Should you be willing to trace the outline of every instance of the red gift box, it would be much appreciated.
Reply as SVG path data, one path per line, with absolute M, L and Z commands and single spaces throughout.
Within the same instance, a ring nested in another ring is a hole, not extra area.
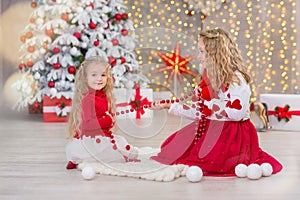
M 43 101 L 43 121 L 46 122 L 66 122 L 68 121 L 68 117 L 71 110 L 71 104 L 72 100 L 71 99 L 67 99 L 64 97 L 59 98 L 61 99 L 56 98 L 52 98 L 48 96 L 44 96 Z

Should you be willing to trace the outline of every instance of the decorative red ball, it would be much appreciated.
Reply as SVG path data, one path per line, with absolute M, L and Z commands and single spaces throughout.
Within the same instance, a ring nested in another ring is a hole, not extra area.
M 121 60 L 121 64 L 125 63 L 126 61 L 127 60 L 123 57 L 121 57 L 120 60 Z
M 119 21 L 122 19 L 122 15 L 118 13 L 116 14 L 115 15 L 115 19 Z
M 130 148 L 130 145 L 126 145 L 125 148 L 126 150 L 130 150 L 131 146 Z
M 34 0 L 32 3 L 31 1 L 31 6 L 32 8 L 36 8 L 37 6 L 37 4 Z
M 111 66 L 117 65 L 116 64 L 116 59 L 114 57 L 110 56 L 109 58 L 109 62 Z
M 69 66 L 68 68 L 68 72 L 71 74 L 75 74 L 76 72 L 76 68 L 73 66 Z
M 28 67 L 32 67 L 33 66 L 33 62 L 32 61 L 28 61 L 27 64 Z
M 60 51 L 61 50 L 57 47 L 56 46 L 53 50 L 54 55 L 55 54 L 58 54 Z
M 94 4 L 92 3 L 91 2 L 88 6 L 92 8 L 93 10 L 94 8 Z
M 53 69 L 60 69 L 61 66 L 60 63 L 55 63 L 52 65 Z
M 100 44 L 101 43 L 97 40 L 95 41 L 94 42 L 94 46 L 99 46 Z
M 81 34 L 79 32 L 75 32 L 74 34 L 73 32 L 73 36 L 77 38 L 78 39 L 79 39 L 81 38 Z
M 116 39 L 112 39 L 112 44 L 115 46 L 119 44 L 119 41 Z
M 36 110 L 37 109 L 40 107 L 40 104 L 36 102 L 33 104 L 33 106 Z
M 128 14 L 127 13 L 123 13 L 122 16 L 123 21 L 124 20 L 128 19 Z
M 121 32 L 123 36 L 129 35 L 128 34 L 128 30 L 126 29 L 122 29 Z
M 49 89 L 50 88 L 54 88 L 55 86 L 55 82 L 53 81 L 49 81 L 48 84 Z
M 24 63 L 20 63 L 19 65 L 19 69 L 22 70 L 26 67 Z
M 93 22 L 90 22 L 89 25 L 90 30 L 91 29 L 95 29 L 97 26 L 98 25 Z

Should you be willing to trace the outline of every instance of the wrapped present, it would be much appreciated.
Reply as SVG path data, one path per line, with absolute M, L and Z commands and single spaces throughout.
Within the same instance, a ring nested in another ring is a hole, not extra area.
M 153 111 L 149 109 L 148 108 L 150 104 L 153 100 L 153 90 L 148 88 L 144 89 L 138 87 L 134 89 L 118 88 L 114 88 L 114 94 L 116 101 L 116 115 L 117 119 L 132 118 L 140 119 L 143 118 L 152 118 L 153 116 Z
M 44 96 L 43 101 L 43 121 L 46 122 L 67 122 L 68 120 L 68 116 L 71 110 L 71 99 L 67 99 L 64 97 L 59 98 L 61 99 L 56 98 L 52 98 L 48 96 Z
M 260 101 L 266 103 L 268 108 L 268 112 L 269 122 L 272 129 L 273 130 L 299 131 L 300 131 L 300 95 L 294 94 L 261 94 L 260 97 Z

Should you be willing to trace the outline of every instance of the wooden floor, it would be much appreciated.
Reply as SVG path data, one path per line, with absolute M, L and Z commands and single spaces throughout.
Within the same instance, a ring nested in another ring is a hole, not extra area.
M 43 123 L 41 115 L 30 115 L 25 112 L 18 113 L 2 108 L 0 122 L 0 200 L 13 199 L 102 199 L 128 199 L 132 200 L 151 199 L 203 199 L 207 200 L 214 199 L 222 200 L 227 199 L 231 200 L 235 199 L 242 200 L 246 199 L 265 200 L 300 200 L 300 132 L 286 132 L 272 131 L 259 133 L 261 148 L 278 158 L 284 164 L 284 170 L 278 174 L 255 181 L 233 177 L 227 178 L 205 177 L 199 183 L 190 183 L 184 176 L 172 182 L 159 182 L 149 181 L 132 178 L 98 175 L 91 181 L 83 180 L 80 172 L 76 170 L 65 170 L 66 161 L 64 149 L 67 142 L 66 123 Z M 134 136 L 127 134 L 128 140 L 138 146 L 148 146 L 157 147 L 171 133 L 187 122 L 175 117 L 169 116 L 165 113 L 157 113 L 151 123 L 158 124 L 149 128 L 147 121 L 133 129 Z M 128 128 L 133 126 L 120 123 L 120 131 L 133 131 Z

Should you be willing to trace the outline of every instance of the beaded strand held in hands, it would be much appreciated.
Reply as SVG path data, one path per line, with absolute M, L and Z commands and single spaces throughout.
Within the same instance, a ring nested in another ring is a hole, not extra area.
M 197 97 L 196 98 L 192 98 L 192 103 L 191 107 L 196 109 L 196 116 L 200 117 L 195 130 L 194 144 L 195 143 L 199 142 L 198 141 L 202 136 L 205 132 L 207 128 L 206 125 L 207 125 L 207 121 L 206 117 L 203 113 L 204 101 L 201 99 Z M 184 96 L 178 99 L 172 100 L 168 99 L 164 100 L 160 100 L 161 105 L 162 104 L 167 103 L 167 104 L 171 103 L 171 104 L 175 103 L 182 102 L 192 96 L 195 97 L 193 90 Z M 119 115 L 127 114 L 136 110 L 132 108 L 131 109 L 123 110 L 119 112 L 116 112 L 117 117 Z M 144 105 L 143 108 L 146 109 L 151 108 L 152 105 L 151 102 L 147 105 Z

